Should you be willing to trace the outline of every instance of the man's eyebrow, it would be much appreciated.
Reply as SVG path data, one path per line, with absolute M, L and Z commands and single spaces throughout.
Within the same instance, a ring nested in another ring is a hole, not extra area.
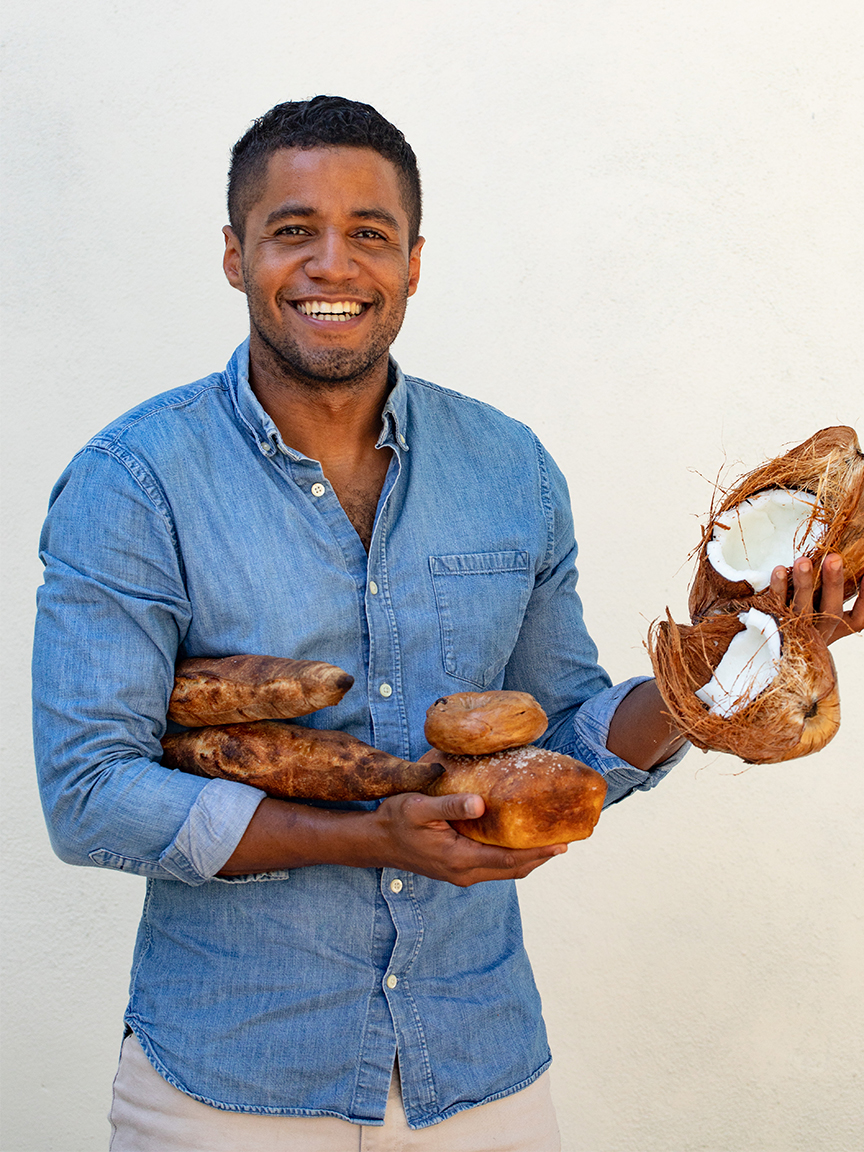
M 267 217 L 265 221 L 265 227 L 268 227 L 282 219 L 289 217 L 309 218 L 315 214 L 315 210 L 310 206 L 292 202 L 285 202 L 272 211 Z
M 368 209 L 358 209 L 352 212 L 352 215 L 361 220 L 367 220 L 376 221 L 398 232 L 399 230 L 399 223 L 393 215 L 382 208 L 372 208 Z
M 313 207 L 293 202 L 286 202 L 271 211 L 267 217 L 264 226 L 268 228 L 286 218 L 308 218 L 316 215 L 316 211 Z M 380 207 L 359 208 L 352 211 L 351 216 L 359 220 L 378 222 L 395 231 L 399 232 L 399 222 L 391 213 Z

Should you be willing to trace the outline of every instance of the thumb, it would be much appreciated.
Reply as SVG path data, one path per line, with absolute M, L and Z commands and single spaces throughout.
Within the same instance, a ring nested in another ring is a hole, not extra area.
M 474 819 L 482 816 L 485 809 L 485 803 L 479 794 L 450 794 L 435 798 L 438 806 L 439 818 L 447 821 L 461 819 Z

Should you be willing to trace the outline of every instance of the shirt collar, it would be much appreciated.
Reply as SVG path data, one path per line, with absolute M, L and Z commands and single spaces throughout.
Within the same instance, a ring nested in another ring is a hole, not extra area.
M 271 456 L 280 451 L 296 460 L 306 459 L 303 454 L 285 444 L 274 422 L 255 396 L 249 381 L 249 342 L 248 337 L 235 351 L 227 365 L 225 374 L 237 416 L 246 427 L 264 455 Z M 408 450 L 407 429 L 407 389 L 404 374 L 391 356 L 388 365 L 388 381 L 390 391 L 382 413 L 382 429 L 376 447 L 388 446 L 398 450 Z

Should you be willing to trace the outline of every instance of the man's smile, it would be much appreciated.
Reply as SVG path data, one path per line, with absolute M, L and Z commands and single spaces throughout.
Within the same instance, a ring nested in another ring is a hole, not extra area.
M 303 315 L 327 322 L 344 322 L 360 315 L 369 307 L 369 303 L 354 301 L 342 301 L 332 302 L 313 300 L 292 301 L 292 306 Z

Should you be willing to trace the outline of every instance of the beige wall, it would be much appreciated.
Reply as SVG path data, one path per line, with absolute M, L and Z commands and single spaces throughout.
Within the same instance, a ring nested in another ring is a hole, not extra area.
M 38 530 L 51 483 L 87 436 L 138 399 L 221 367 L 245 333 L 243 299 L 224 284 L 219 263 L 227 149 L 254 116 L 279 100 L 335 91 L 372 102 L 403 127 L 421 159 L 428 204 L 423 279 L 396 351 L 405 369 L 489 400 L 533 425 L 564 467 L 574 493 L 587 617 L 616 678 L 646 669 L 642 637 L 667 604 L 683 619 L 690 553 L 721 468 L 734 474 L 832 422 L 864 426 L 862 375 L 862 14 L 857 0 L 670 0 L 509 0 L 325 3 L 150 0 L 150 4 L 13 0 L 7 9 L 6 268 L 7 508 L 3 531 L 8 643 L 4 672 L 5 869 L 4 1152 L 90 1152 L 101 1147 L 142 881 L 62 865 L 50 853 L 33 784 L 26 697 Z M 840 735 L 820 756 L 787 765 L 749 769 L 723 756 L 693 753 L 661 788 L 606 813 L 594 837 L 521 884 L 527 931 L 556 1056 L 555 1085 L 568 1152 L 845 1152 L 860 1147 L 864 945 L 861 832 L 864 809 L 864 644 L 851 639 L 836 649 L 845 713 Z

